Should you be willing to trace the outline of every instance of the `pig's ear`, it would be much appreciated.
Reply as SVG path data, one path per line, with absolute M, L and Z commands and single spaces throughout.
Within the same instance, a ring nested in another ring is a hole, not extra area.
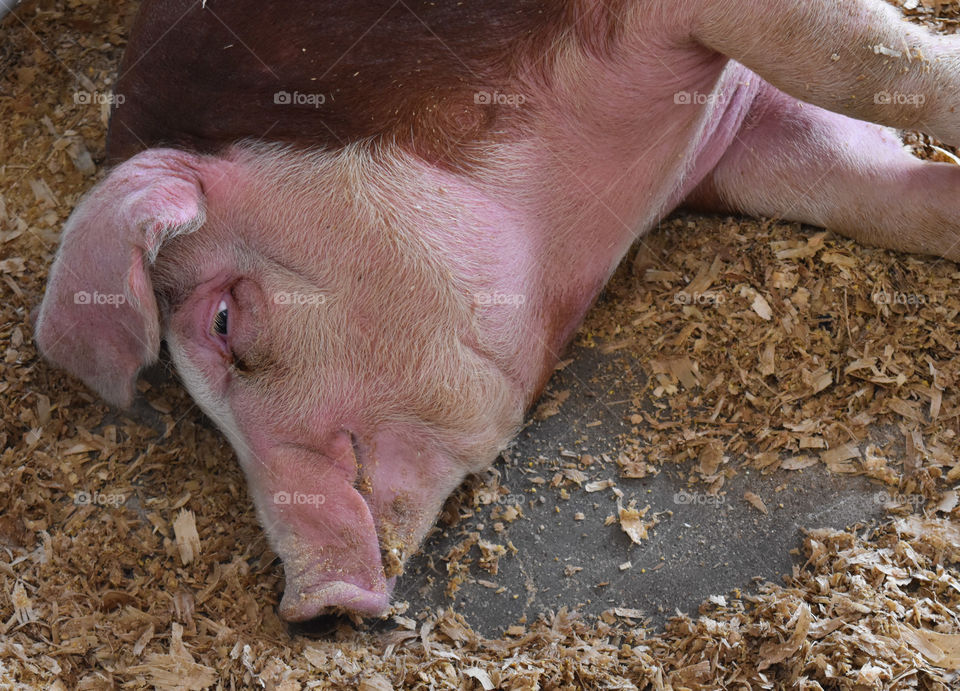
M 160 342 L 159 314 L 147 268 L 166 239 L 198 229 L 205 221 L 199 157 L 177 150 L 154 149 L 143 152 L 118 166 L 81 201 L 65 224 L 60 247 L 49 274 L 47 289 L 35 325 L 35 339 L 41 353 L 53 363 L 76 375 L 111 404 L 126 407 L 132 403 L 138 370 L 157 359 Z

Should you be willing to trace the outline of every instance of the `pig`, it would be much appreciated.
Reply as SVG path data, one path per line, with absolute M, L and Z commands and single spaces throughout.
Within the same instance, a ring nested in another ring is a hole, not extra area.
M 585 314 L 631 245 L 679 205 L 713 212 L 782 218 L 822 226 L 881 247 L 958 259 L 960 167 L 918 160 L 902 145 L 897 129 L 921 130 L 952 146 L 960 143 L 960 40 L 917 28 L 881 0 L 645 0 L 490 0 L 474 3 L 361 0 L 354 2 L 144 0 L 132 29 L 116 84 L 107 148 L 108 173 L 78 204 L 65 225 L 34 329 L 40 353 L 119 407 L 131 404 L 139 371 L 156 360 L 163 339 L 184 386 L 237 452 L 258 516 L 286 572 L 279 615 L 293 622 L 340 610 L 373 617 L 388 612 L 396 579 L 435 521 L 443 502 L 465 477 L 490 465 L 515 434 Z

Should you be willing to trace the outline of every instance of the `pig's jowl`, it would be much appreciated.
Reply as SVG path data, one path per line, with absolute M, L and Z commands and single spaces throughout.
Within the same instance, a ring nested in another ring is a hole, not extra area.
M 185 386 L 233 444 L 270 542 L 285 564 L 286 588 L 279 612 L 290 621 L 308 619 L 335 607 L 372 615 L 388 610 L 393 582 L 464 475 L 489 465 L 515 432 L 583 316 L 632 242 L 682 202 L 708 210 L 780 217 L 824 226 L 877 245 L 956 258 L 960 168 L 911 158 L 892 127 L 920 129 L 953 145 L 960 143 L 960 41 L 913 28 L 881 0 L 813 0 L 796 4 L 747 0 L 490 0 L 480 3 L 368 0 L 356 2 L 144 0 L 121 67 L 108 139 L 109 173 L 78 205 L 66 225 L 35 328 L 43 354 L 119 406 L 132 402 L 138 370 L 155 360 L 164 339 Z

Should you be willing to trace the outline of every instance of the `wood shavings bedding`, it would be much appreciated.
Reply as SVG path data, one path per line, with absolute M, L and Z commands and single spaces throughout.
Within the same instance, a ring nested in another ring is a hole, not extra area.
M 106 104 L 77 98 L 77 93 L 108 93 L 135 5 L 84 0 L 28 2 L 4 22 L 0 59 L 0 503 L 0 687 L 63 689 L 141 688 L 398 689 L 731 688 L 951 689 L 960 687 L 960 532 L 955 485 L 960 478 L 960 400 L 957 393 L 957 268 L 953 264 L 895 255 L 787 224 L 677 217 L 646 245 L 671 248 L 658 257 L 643 249 L 619 273 L 602 308 L 592 312 L 579 341 L 599 340 L 647 361 L 650 394 L 657 411 L 631 410 L 643 432 L 625 435 L 617 466 L 627 478 L 656 473 L 663 460 L 689 460 L 707 484 L 746 454 L 756 468 L 802 469 L 818 462 L 837 472 L 866 474 L 890 487 L 891 494 L 937 496 L 936 518 L 907 514 L 870 532 L 811 530 L 802 548 L 806 561 L 782 585 L 764 584 L 756 595 L 710 598 L 695 619 L 678 615 L 660 632 L 636 624 L 643 612 L 619 607 L 592 621 L 562 607 L 544 620 L 513 625 L 499 638 L 483 638 L 452 610 L 393 617 L 393 627 L 378 633 L 342 622 L 332 634 L 317 640 L 292 633 L 274 614 L 283 575 L 255 520 L 241 474 L 221 436 L 205 425 L 176 385 L 140 385 L 162 433 L 110 411 L 79 386 L 39 363 L 30 337 L 29 312 L 39 301 L 61 224 L 80 195 L 102 173 Z M 474 533 L 448 557 L 451 588 L 475 568 L 494 574 L 513 546 L 484 542 Z M 944 31 L 960 24 L 957 2 L 906 2 L 908 15 Z M 582 472 L 561 476 L 565 491 L 615 490 L 605 468 L 581 459 Z M 657 520 L 630 504 L 612 518 L 640 542 Z M 474 483 L 446 508 L 450 521 L 492 489 Z M 957 153 L 914 134 L 907 139 L 923 156 L 949 161 Z M 523 506 L 498 507 L 500 521 L 523 520 Z M 570 393 L 560 392 L 539 409 L 548 418 Z M 877 424 L 897 433 L 879 441 L 870 437 Z M 688 444 L 692 427 L 711 441 Z M 762 511 L 762 498 L 746 498 Z

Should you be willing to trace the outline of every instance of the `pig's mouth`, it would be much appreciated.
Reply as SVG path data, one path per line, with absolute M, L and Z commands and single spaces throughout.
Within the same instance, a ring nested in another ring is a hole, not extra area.
M 404 563 L 408 555 L 409 534 L 404 538 L 394 525 L 382 520 L 374 512 L 373 519 L 377 526 L 376 533 L 380 552 L 381 562 L 385 576 L 392 581 L 397 576 L 402 573 Z M 373 481 L 367 470 L 366 463 L 372 453 L 369 447 L 363 444 L 353 432 L 347 431 L 356 462 L 357 472 L 353 485 L 355 490 L 362 495 L 371 508 L 369 499 L 374 493 Z

